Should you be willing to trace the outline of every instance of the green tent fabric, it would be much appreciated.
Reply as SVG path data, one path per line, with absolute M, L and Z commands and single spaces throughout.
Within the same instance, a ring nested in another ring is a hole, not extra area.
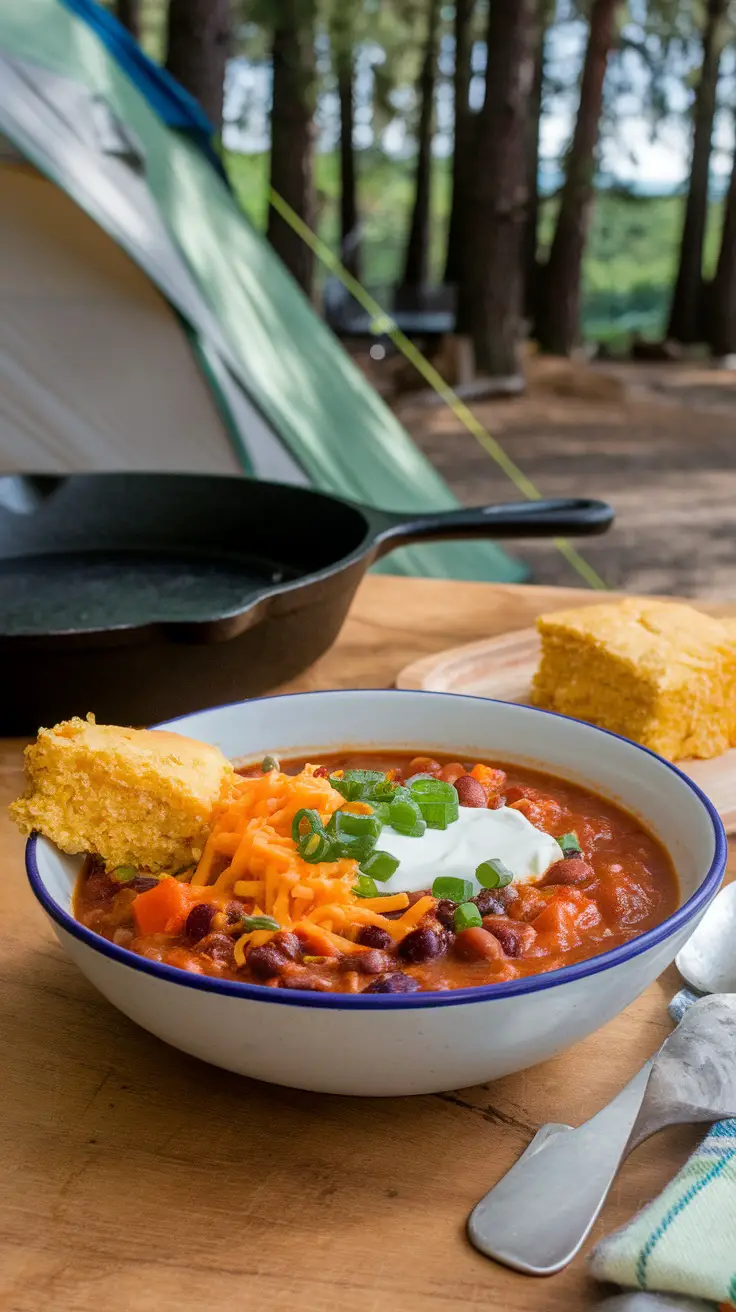
M 197 342 L 197 356 L 216 399 L 243 471 L 266 477 L 257 457 L 258 443 L 268 432 L 282 448 L 285 466 L 274 475 L 388 509 L 407 511 L 455 507 L 457 500 L 325 326 L 263 238 L 245 218 L 229 188 L 195 140 L 167 126 L 92 29 L 57 0 L 0 0 L 0 131 L 44 177 L 51 180 L 112 238 L 153 281 Z M 390 557 L 387 565 L 393 572 L 500 581 L 522 581 L 527 570 L 490 542 L 406 548 Z M 86 96 L 95 111 L 103 110 L 125 144 L 119 150 L 95 144 L 81 128 Z

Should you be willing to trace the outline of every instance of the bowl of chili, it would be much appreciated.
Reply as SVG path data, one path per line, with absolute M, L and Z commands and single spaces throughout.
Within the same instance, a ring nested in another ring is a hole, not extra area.
M 26 862 L 30 884 L 67 952 L 99 991 L 126 1015 L 174 1047 L 229 1070 L 286 1086 L 352 1095 L 387 1096 L 441 1091 L 488 1081 L 546 1060 L 615 1017 L 670 964 L 721 885 L 727 850 L 722 824 L 711 802 L 683 772 L 643 747 L 587 724 L 534 708 L 444 693 L 347 690 L 286 695 L 206 710 L 165 726 L 214 745 L 240 763 L 244 784 L 238 799 L 242 835 L 254 833 L 253 817 L 268 812 L 290 817 L 280 847 L 298 853 L 302 873 L 287 902 L 277 880 L 271 886 L 242 839 L 213 825 L 212 854 L 191 878 L 147 879 L 145 872 L 116 872 L 119 886 L 91 862 L 65 855 L 37 834 L 28 840 Z M 335 894 L 321 916 L 310 874 L 333 868 Z M 221 877 L 228 886 L 228 901 L 213 905 L 213 889 Z M 348 899 L 341 893 L 347 875 L 355 881 Z

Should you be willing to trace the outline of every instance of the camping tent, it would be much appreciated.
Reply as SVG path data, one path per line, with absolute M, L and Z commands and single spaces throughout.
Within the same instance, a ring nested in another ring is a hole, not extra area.
M 243 216 L 214 153 L 207 122 L 181 88 L 152 64 L 113 19 L 89 0 L 0 0 L 0 471 L 58 472 L 113 469 L 237 472 L 312 486 L 392 510 L 453 507 L 457 501 L 316 314 L 271 249 Z M 524 577 L 523 569 L 492 544 L 408 548 L 391 559 L 402 572 L 511 580 Z

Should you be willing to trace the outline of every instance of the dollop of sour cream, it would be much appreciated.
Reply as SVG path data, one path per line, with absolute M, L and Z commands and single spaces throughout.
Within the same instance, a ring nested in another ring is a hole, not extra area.
M 430 888 L 436 876 L 453 876 L 472 881 L 476 893 L 480 886 L 475 878 L 476 867 L 490 859 L 499 859 L 511 870 L 515 882 L 529 882 L 541 876 L 552 863 L 562 858 L 563 853 L 556 839 L 532 825 L 521 812 L 508 807 L 491 810 L 480 808 L 460 807 L 458 820 L 443 830 L 427 829 L 421 838 L 403 836 L 387 826 L 382 830 L 377 846 L 399 860 L 400 865 L 391 878 L 380 885 L 380 893 L 409 892 Z

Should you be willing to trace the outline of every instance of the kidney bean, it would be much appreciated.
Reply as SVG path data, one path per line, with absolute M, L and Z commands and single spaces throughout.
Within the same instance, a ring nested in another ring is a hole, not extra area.
M 455 940 L 454 947 L 455 953 L 466 959 L 482 959 L 491 960 L 503 958 L 504 954 L 501 944 L 493 934 L 480 926 L 460 931 Z
M 451 762 L 441 768 L 439 778 L 444 781 L 454 784 L 458 778 L 466 773 L 465 767 L 460 762 Z
M 279 977 L 282 987 L 292 988 L 309 991 L 331 991 L 333 981 L 325 975 L 318 973 L 313 968 L 284 961 Z
M 439 762 L 427 756 L 419 756 L 412 759 L 409 765 L 407 773 L 407 777 L 420 773 L 439 774 L 441 767 Z
M 292 961 L 298 961 L 302 953 L 302 945 L 297 935 L 287 931 L 278 931 L 269 942 L 269 945 L 277 949 L 283 956 Z
M 447 938 L 439 924 L 436 929 L 424 926 L 410 931 L 398 946 L 398 954 L 403 960 L 416 964 L 437 958 L 445 952 L 447 947 Z
M 559 860 L 549 867 L 538 884 L 539 887 L 554 885 L 566 885 L 571 886 L 584 884 L 595 878 L 595 872 L 592 866 L 580 857 L 570 857 Z
M 467 774 L 461 776 L 455 781 L 454 786 L 458 796 L 459 804 L 464 807 L 477 808 L 486 808 L 487 804 L 486 793 L 479 781 Z
M 85 895 L 91 900 L 95 901 L 102 900 L 119 891 L 122 885 L 110 875 L 103 870 L 97 869 L 87 877 L 85 884 Z
M 393 945 L 393 940 L 388 932 L 376 925 L 368 925 L 362 926 L 357 937 L 357 942 L 363 946 L 374 949 L 389 950 Z
M 218 932 L 208 934 L 197 943 L 196 951 L 211 958 L 215 961 L 224 964 L 232 962 L 234 958 L 234 941 L 228 934 Z
M 352 955 L 344 961 L 348 969 L 369 975 L 379 975 L 391 970 L 393 963 L 392 958 L 385 952 L 375 949 L 370 949 L 363 953 Z
M 538 791 L 529 786 L 517 785 L 509 785 L 506 789 L 506 799 L 508 805 L 528 797 L 532 797 L 537 795 Z
M 362 992 L 368 994 L 383 994 L 406 993 L 414 992 L 420 989 L 419 981 L 401 971 L 389 975 L 385 975 L 371 982 Z
M 211 903 L 199 902 L 190 911 L 187 918 L 185 928 L 185 934 L 189 942 L 193 944 L 197 943 L 209 933 L 212 920 L 215 914 L 215 908 Z
M 523 922 L 514 922 L 507 919 L 498 920 L 494 917 L 484 918 L 483 927 L 495 937 L 501 945 L 506 956 L 510 958 L 517 958 L 523 955 L 525 950 L 536 940 L 536 932 L 532 926 Z
M 265 944 L 251 949 L 246 956 L 246 963 L 252 974 L 260 979 L 267 979 L 280 975 L 284 967 L 290 964 L 288 958 L 270 941 Z
M 329 776 L 329 769 L 325 766 L 320 766 L 315 769 L 314 774 L 314 778 L 324 778 Z

